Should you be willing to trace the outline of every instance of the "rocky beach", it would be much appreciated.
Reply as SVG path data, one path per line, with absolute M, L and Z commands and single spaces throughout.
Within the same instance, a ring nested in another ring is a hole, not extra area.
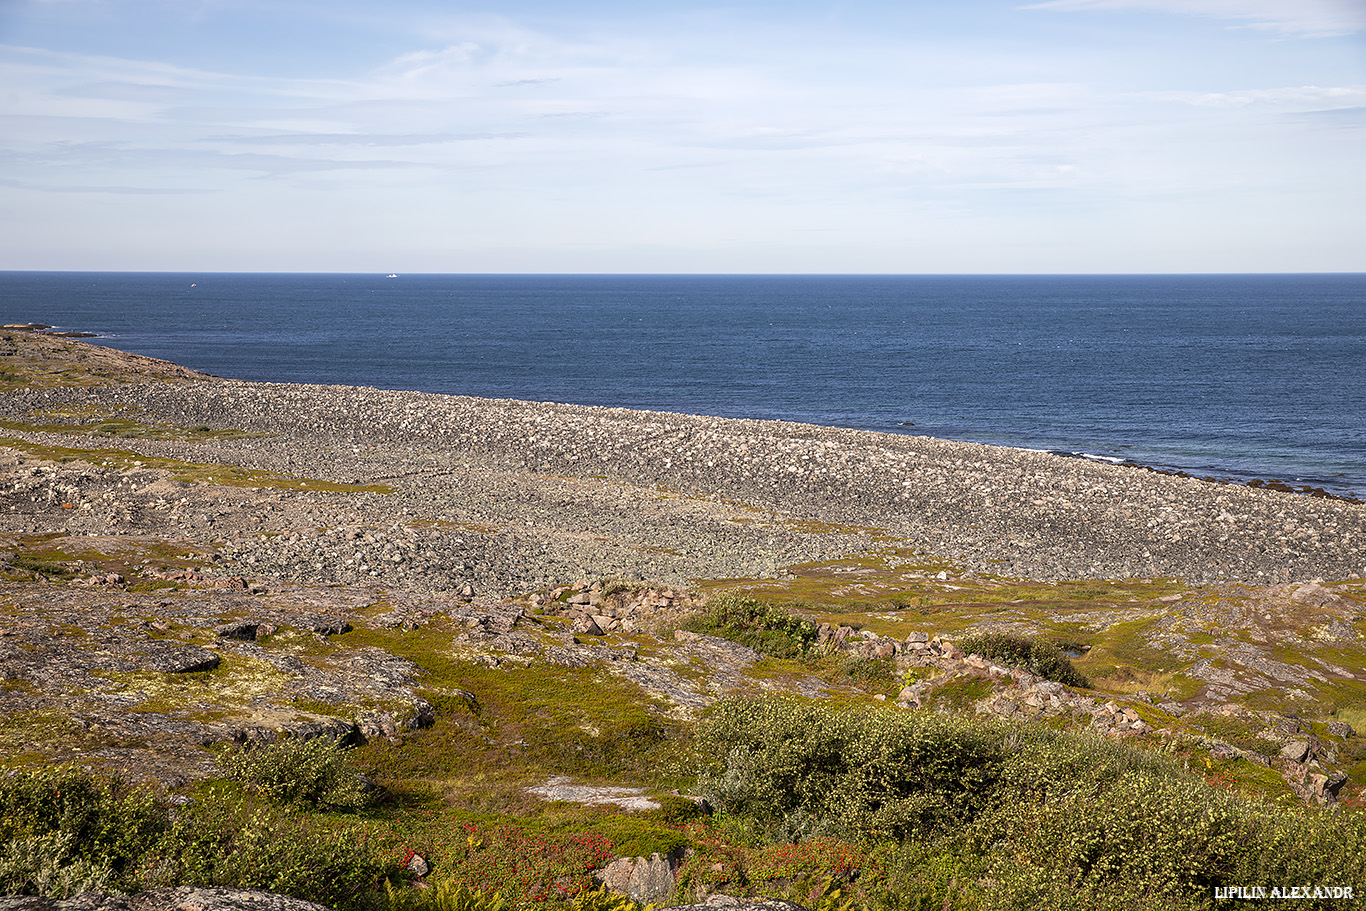
M 0 403 L 10 421 L 69 422 L 80 432 L 116 417 L 148 424 L 200 429 L 196 439 L 83 438 L 83 445 L 136 451 L 149 457 L 221 464 L 356 487 L 386 486 L 345 498 L 301 487 L 205 504 L 186 486 L 160 510 L 115 487 L 111 473 L 90 465 L 24 481 L 30 506 L 14 501 L 5 520 L 37 531 L 50 500 L 81 500 L 68 519 L 81 534 L 182 531 L 227 533 L 232 556 L 296 581 L 351 583 L 372 575 L 439 590 L 471 586 L 484 593 L 513 593 L 589 573 L 632 574 L 663 581 L 768 575 L 795 563 L 851 552 L 875 539 L 890 539 L 974 570 L 1035 579 L 1166 577 L 1255 582 L 1356 578 L 1366 571 L 1366 506 L 1204 481 L 1029 451 L 827 427 L 355 388 L 244 383 L 201 377 L 185 382 L 13 390 Z M 400 563 L 326 541 L 351 526 L 381 530 L 396 523 L 412 531 L 422 522 L 468 525 L 459 533 L 430 532 Z M 56 441 L 52 433 L 21 437 L 31 442 Z

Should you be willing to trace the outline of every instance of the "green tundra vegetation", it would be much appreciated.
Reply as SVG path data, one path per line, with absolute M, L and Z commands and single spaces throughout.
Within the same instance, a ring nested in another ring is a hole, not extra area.
M 223 750 L 221 777 L 175 797 L 69 767 L 13 768 L 0 779 L 0 892 L 64 895 L 192 883 L 264 888 L 352 911 L 488 911 L 571 906 L 582 911 L 626 911 L 630 902 L 599 889 L 590 873 L 618 855 L 681 854 L 677 898 L 688 901 L 705 889 L 791 898 L 827 911 L 876 909 L 1201 908 L 1232 906 L 1214 898 L 1216 887 L 1266 883 L 1352 885 L 1366 882 L 1366 816 L 1352 808 L 1329 811 L 1227 790 L 1179 754 L 1031 724 L 1010 724 L 877 704 L 781 697 L 724 699 L 691 724 L 658 725 L 627 713 L 608 734 L 617 747 L 586 753 L 569 692 L 585 683 L 578 668 L 480 669 L 463 679 L 489 704 L 451 698 L 439 707 L 443 721 L 403 741 L 348 749 L 323 739 Z M 533 773 L 592 773 L 634 783 L 650 778 L 659 784 L 660 808 L 641 812 L 527 800 L 508 784 Z M 491 729 L 477 718 L 497 712 L 526 735 L 538 720 L 548 730 L 526 742 L 525 768 L 512 768 L 499 747 L 475 745 Z M 408 862 L 417 854 L 430 864 L 429 889 L 411 889 Z M 608 726 L 622 691 L 592 696 L 609 708 L 595 719 Z M 663 792 L 675 784 L 706 799 L 708 807 Z M 1313 899 L 1301 907 L 1350 907 L 1352 903 Z M 493 686 L 497 674 L 519 679 Z

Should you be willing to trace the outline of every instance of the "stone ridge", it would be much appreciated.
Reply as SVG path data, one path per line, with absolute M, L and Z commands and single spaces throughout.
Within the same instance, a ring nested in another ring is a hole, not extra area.
M 181 386 L 161 384 L 82 391 L 37 391 L 11 397 L 11 411 L 47 411 L 78 397 L 114 411 L 138 411 L 181 426 L 229 427 L 273 434 L 277 439 L 194 444 L 199 457 L 241 461 L 265 468 L 361 482 L 409 482 L 423 491 L 444 480 L 420 477 L 424 469 L 456 473 L 472 463 L 514 473 L 535 483 L 547 478 L 603 479 L 783 512 L 796 519 L 878 529 L 939 558 L 959 560 L 971 570 L 1038 579 L 1178 577 L 1197 582 L 1232 580 L 1266 583 L 1318 578 L 1350 578 L 1366 573 L 1366 505 L 1202 481 L 1025 450 L 808 425 L 341 387 L 221 382 Z M 188 443 L 147 444 L 145 451 L 171 455 L 187 453 Z M 363 452 L 381 453 L 390 470 L 356 457 Z

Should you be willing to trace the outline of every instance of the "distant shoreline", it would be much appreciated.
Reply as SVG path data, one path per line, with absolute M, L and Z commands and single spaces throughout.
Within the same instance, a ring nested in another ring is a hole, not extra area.
M 533 491 L 619 483 L 666 498 L 744 504 L 826 527 L 871 530 L 978 572 L 1042 579 L 1173 577 L 1199 582 L 1227 580 L 1269 583 L 1366 575 L 1366 509 L 1359 504 L 1199 480 L 1037 451 L 798 423 L 339 386 L 258 383 L 216 380 L 11 392 L 2 404 L 16 417 L 79 403 L 181 427 L 243 430 L 262 435 L 187 443 L 140 441 L 137 447 L 150 454 L 194 461 L 224 462 L 348 484 L 411 482 L 415 505 L 450 497 L 448 485 L 465 486 L 468 472 L 500 472 L 497 492 L 462 494 L 461 503 L 482 503 L 493 526 L 524 526 L 529 502 L 537 523 L 558 524 L 564 494 Z M 733 561 L 714 544 L 718 528 L 709 523 L 677 526 L 647 561 L 657 577 L 684 577 L 699 560 L 714 568 Z M 650 497 L 622 512 L 604 511 L 594 523 L 636 523 Z M 569 538 L 596 555 L 587 564 L 600 562 L 591 524 Z M 505 503 L 508 482 L 523 490 Z M 132 445 L 115 436 L 113 446 Z
M 1034 452 L 1100 464 L 1116 465 L 1172 477 L 1191 479 L 1212 484 L 1244 486 L 1355 504 L 1366 502 L 1362 498 L 1328 489 L 1323 483 L 1306 483 L 1301 479 L 1286 480 L 1271 476 L 1255 476 L 1226 469 L 1208 468 L 1203 470 L 1167 464 L 1060 449 L 1048 449 L 971 439 L 958 439 L 933 436 L 927 438 L 944 442 L 983 445 Z M 51 332 L 52 326 L 38 323 L 0 325 L 2 330 L 27 331 L 44 336 L 85 340 L 108 337 L 85 331 Z M 885 430 L 829 424 L 812 425 L 855 432 L 890 433 L 895 435 L 922 436 L 909 429 L 916 425 L 909 421 Z M 586 405 L 546 401 L 539 404 L 573 407 L 599 407 L 651 411 L 616 405 Z M 659 410 L 659 414 L 680 414 L 701 418 L 714 418 L 722 420 L 747 420 L 740 418 Z M 447 395 L 423 390 L 402 388 L 389 391 L 431 395 Z M 780 418 L 758 417 L 750 420 L 785 420 Z M 121 349 L 106 345 L 97 345 L 127 354 Z M 166 361 L 179 369 L 188 369 L 173 361 Z M 506 399 L 512 403 L 531 400 Z M 288 383 L 287 385 L 315 385 Z
M 493 398 L 625 407 L 742 419 L 752 417 L 1076 454 L 1200 478 L 1360 499 L 1366 495 L 1366 335 L 1361 335 L 1364 276 L 472 276 L 353 274 L 28 274 L 0 274 L 0 304 L 12 317 L 100 335 L 99 342 L 247 381 L 361 385 Z

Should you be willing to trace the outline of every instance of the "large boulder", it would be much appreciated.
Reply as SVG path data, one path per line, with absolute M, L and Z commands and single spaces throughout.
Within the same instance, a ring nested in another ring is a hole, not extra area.
M 669 897 L 674 892 L 676 863 L 669 857 L 655 852 L 651 857 L 617 858 L 601 870 L 595 873 L 596 878 L 613 891 L 626 896 L 639 904 L 653 904 Z

